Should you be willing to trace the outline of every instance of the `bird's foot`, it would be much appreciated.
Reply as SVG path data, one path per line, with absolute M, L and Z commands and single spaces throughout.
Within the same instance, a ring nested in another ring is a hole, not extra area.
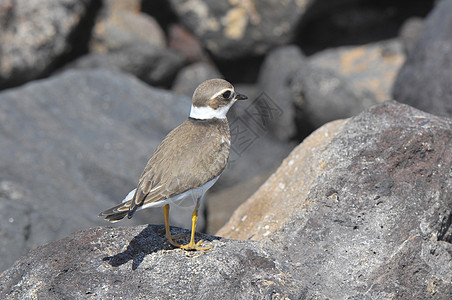
M 203 240 L 201 240 L 196 243 L 196 245 L 192 240 L 189 244 L 181 246 L 180 247 L 181 249 L 186 250 L 196 250 L 194 251 L 203 250 L 208 250 L 214 247 L 210 246 L 206 247 L 200 247 L 200 246 L 203 242 Z
M 178 248 L 182 247 L 182 245 L 176 243 L 173 241 L 181 238 L 182 238 L 186 236 L 186 234 L 173 235 L 169 234 L 169 236 L 167 233 L 166 237 L 169 243 L 175 247 L 179 247 Z

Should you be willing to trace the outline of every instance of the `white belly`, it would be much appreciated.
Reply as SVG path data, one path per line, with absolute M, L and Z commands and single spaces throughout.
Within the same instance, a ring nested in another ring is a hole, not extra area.
M 216 181 L 218 180 L 219 176 L 218 176 L 203 185 L 197 188 L 187 191 L 183 193 L 167 199 L 160 201 L 145 204 L 137 209 L 138 210 L 154 207 L 161 207 L 167 204 L 176 203 L 176 204 L 180 203 L 184 201 L 193 201 L 193 205 L 196 203 L 197 199 L 202 198 L 209 188 L 211 188 Z M 123 203 L 132 200 L 135 193 L 136 189 L 134 189 L 124 198 Z

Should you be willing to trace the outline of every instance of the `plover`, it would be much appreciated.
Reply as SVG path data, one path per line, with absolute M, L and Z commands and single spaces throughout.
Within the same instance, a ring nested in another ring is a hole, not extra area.
M 205 193 L 216 182 L 226 166 L 229 157 L 231 140 L 229 127 L 226 115 L 231 106 L 238 100 L 246 100 L 247 96 L 237 93 L 228 81 L 221 79 L 213 79 L 201 83 L 194 92 L 189 118 L 169 133 L 161 143 L 148 162 L 139 180 L 137 187 L 129 193 L 121 203 L 103 212 L 98 215 L 113 223 L 122 219 L 127 215 L 130 219 L 135 211 L 152 207 L 163 207 L 166 233 L 166 237 L 173 246 L 188 250 L 206 250 L 212 247 L 200 247 L 202 240 L 195 244 L 195 232 L 199 206 Z M 174 242 L 175 236 L 171 235 L 169 224 L 169 212 L 171 203 L 176 203 L 190 199 L 196 203 L 192 216 L 192 226 L 190 242 L 185 245 L 180 245 Z

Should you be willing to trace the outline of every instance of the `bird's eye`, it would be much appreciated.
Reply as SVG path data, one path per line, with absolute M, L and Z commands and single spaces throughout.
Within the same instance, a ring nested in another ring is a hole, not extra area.
M 229 91 L 225 91 L 222 95 L 223 98 L 225 99 L 229 99 L 231 95 L 231 91 L 227 90 Z

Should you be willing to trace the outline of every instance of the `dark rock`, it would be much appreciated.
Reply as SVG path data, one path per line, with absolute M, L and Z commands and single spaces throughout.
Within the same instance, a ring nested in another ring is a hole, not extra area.
M 372 93 L 358 89 L 345 78 L 334 71 L 329 69 L 315 67 L 311 64 L 307 64 L 294 75 L 290 84 L 293 100 L 298 110 L 297 116 L 299 129 L 300 132 L 307 129 L 315 129 L 330 121 L 338 119 L 350 117 L 356 115 L 377 102 Z
M 448 142 L 452 137 L 452 120 L 426 114 L 403 104 L 389 102 L 373 107 L 348 121 L 336 121 L 325 126 L 296 148 L 264 185 L 238 210 L 223 231 L 228 236 L 247 240 L 238 241 L 204 235 L 196 235 L 214 248 L 208 251 L 188 252 L 171 248 L 164 236 L 164 226 L 117 228 L 95 228 L 77 233 L 49 245 L 37 248 L 0 275 L 0 299 L 26 298 L 30 293 L 40 298 L 65 298 L 93 296 L 97 298 L 147 298 L 252 299 L 256 298 L 299 299 L 375 299 L 386 298 L 409 299 L 449 299 L 452 293 L 452 241 L 450 237 L 452 214 L 452 150 Z M 185 230 L 173 228 L 173 234 L 189 233 Z
M 452 53 L 450 50 L 452 46 L 452 1 L 446 0 L 438 3 L 434 10 L 429 14 L 426 20 L 423 31 L 399 73 L 396 80 L 393 92 L 394 98 L 398 101 L 408 104 L 427 112 L 442 116 L 452 117 L 452 97 L 450 79 L 452 75 Z
M 415 16 L 423 17 L 431 10 L 435 1 L 430 0 L 408 1 L 372 1 L 346 0 L 344 1 L 315 1 L 310 9 L 305 13 L 298 37 L 298 42 L 305 53 L 309 55 L 318 51 L 330 48 L 334 48 L 346 45 L 362 45 L 392 38 L 398 35 L 399 30 L 404 21 L 409 18 Z
M 103 2 L 103 6 L 96 21 L 90 42 L 90 54 L 84 56 L 64 68 L 100 68 L 115 69 L 132 74 L 153 86 L 170 87 L 177 71 L 184 65 L 184 59 L 174 51 L 166 49 L 165 34 L 153 17 L 140 12 L 140 0 L 108 0 Z
M 400 30 L 399 34 L 403 44 L 404 50 L 407 56 L 414 49 L 415 45 L 423 30 L 425 22 L 423 18 L 417 17 L 413 17 L 405 21 Z
M 178 19 L 171 7 L 171 4 L 166 0 L 159 0 L 147 1 L 137 0 L 142 3 L 140 3 L 140 11 L 141 11 L 153 17 L 165 31 L 168 35 L 169 28 L 173 24 L 178 23 Z M 117 1 L 122 2 L 121 0 Z
M 422 299 L 448 299 L 452 293 L 452 241 L 445 233 L 450 232 L 452 216 L 452 149 L 448 143 L 452 138 L 452 120 L 434 116 L 395 102 L 388 102 L 374 107 L 347 121 L 337 121 L 324 127 L 312 135 L 291 153 L 281 166 L 255 194 L 236 211 L 231 221 L 217 233 L 228 238 L 261 240 L 265 245 L 281 249 L 280 258 L 283 264 L 292 268 L 291 277 L 305 280 L 308 289 L 321 299 L 373 299 L 377 298 Z
M 293 38 L 299 21 L 304 12 L 313 1 L 297 1 L 293 0 L 287 1 L 283 4 L 274 1 L 242 2 L 211 1 L 197 0 L 192 1 L 172 0 L 171 3 L 174 10 L 184 25 L 199 38 L 202 44 L 214 57 L 222 59 L 232 59 L 247 56 L 263 55 L 272 47 L 288 43 Z
M 188 97 L 174 95 L 166 91 L 148 87 L 130 76 L 103 70 L 88 71 L 71 71 L 52 78 L 0 93 L 0 142 L 1 146 L 0 167 L 0 199 L 1 241 L 2 257 L 17 259 L 29 249 L 68 235 L 75 231 L 98 225 L 110 224 L 96 216 L 103 210 L 121 201 L 135 185 L 149 157 L 168 132 L 187 118 L 191 101 Z M 151 212 L 139 212 L 137 216 L 123 224 L 163 223 L 163 215 L 161 209 Z M 171 224 L 190 227 L 192 212 L 177 214 L 178 207 L 173 207 Z M 14 260 L 1 259 L 1 269 L 11 265 Z M 202 218 L 198 229 L 203 230 Z
M 150 16 L 140 12 L 140 1 L 136 0 L 109 0 L 103 2 L 104 6 L 99 14 L 99 17 L 93 29 L 92 37 L 90 43 L 90 51 L 95 53 L 112 51 L 132 45 L 137 44 L 145 45 L 150 47 L 155 46 L 162 48 L 166 47 L 166 39 L 163 31 L 155 20 Z
M 297 136 L 297 130 L 295 114 L 295 108 L 291 91 L 290 90 L 290 82 L 295 73 L 301 69 L 306 65 L 306 59 L 297 46 L 283 46 L 273 50 L 267 55 L 263 64 L 260 70 L 258 83 L 261 90 L 268 98 L 278 106 L 279 110 L 268 109 L 265 113 L 270 115 L 275 114 L 274 118 L 270 119 L 267 125 L 272 134 L 281 140 L 289 140 Z
M 205 62 L 199 62 L 190 65 L 180 70 L 175 79 L 172 87 L 172 91 L 178 94 L 182 94 L 187 96 L 192 97 L 194 91 L 198 85 L 206 80 L 214 78 L 224 78 L 214 66 Z
M 102 299 L 125 298 L 150 298 L 235 299 L 239 297 L 250 299 L 265 298 L 299 298 L 303 296 L 303 290 L 297 286 L 296 281 L 285 274 L 287 267 L 273 260 L 270 249 L 262 249 L 256 242 L 244 241 L 229 241 L 206 235 L 198 235 L 197 238 L 208 240 L 204 243 L 215 247 L 207 251 L 188 252 L 181 250 L 170 250 L 171 246 L 165 240 L 163 226 L 104 228 L 96 228 L 76 233 L 66 238 L 35 250 L 19 261 L 10 269 L 0 275 L 0 298 L 5 299 L 26 298 L 31 293 L 38 298 L 53 299 L 92 297 Z M 189 232 L 173 229 L 173 233 Z
M 207 55 L 203 49 L 199 41 L 196 37 L 183 27 L 178 24 L 171 24 L 168 29 L 168 47 L 173 50 L 177 52 L 188 62 L 207 61 L 209 60 Z
M 87 69 L 102 68 L 120 71 L 132 74 L 150 85 L 167 87 L 170 86 L 177 72 L 183 67 L 184 63 L 183 59 L 176 52 L 163 48 L 143 43 L 137 43 L 117 50 L 105 53 L 95 53 L 86 55 L 81 57 L 72 63 L 66 66 L 65 69 Z
M 325 50 L 317 53 L 309 57 L 309 60 L 314 66 L 332 70 L 345 78 L 358 91 L 365 93 L 372 93 L 374 98 L 381 102 L 391 99 L 392 87 L 396 76 L 400 68 L 405 60 L 405 56 L 401 42 L 397 38 L 358 46 L 344 46 Z
M 2 16 L 0 24 L 0 89 L 21 84 L 27 81 L 47 75 L 66 59 L 69 54 L 86 50 L 87 41 L 82 38 L 88 36 L 88 24 L 99 3 L 99 0 L 82 0 L 48 1 L 2 1 L 0 8 L 0 16 Z

